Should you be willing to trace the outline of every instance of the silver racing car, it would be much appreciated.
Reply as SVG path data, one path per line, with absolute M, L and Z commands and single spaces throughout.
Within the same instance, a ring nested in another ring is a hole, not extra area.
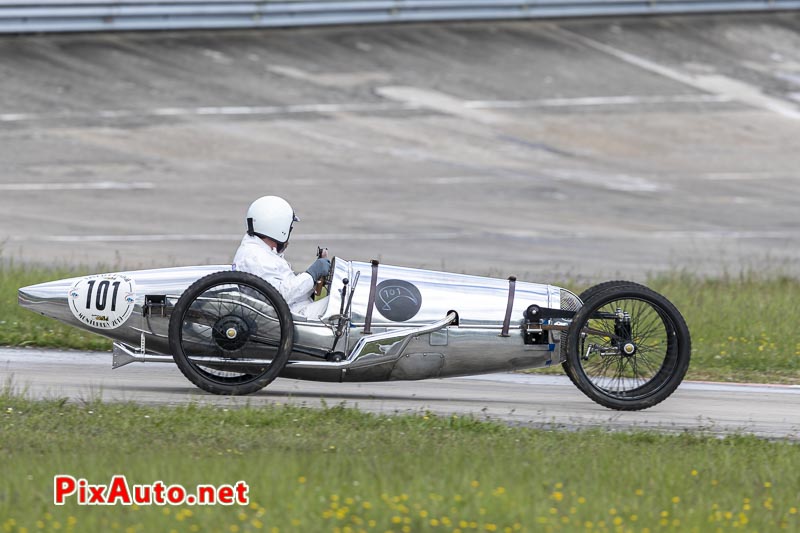
M 198 266 L 100 274 L 33 285 L 19 289 L 19 304 L 38 313 L 113 339 L 113 368 L 133 362 L 175 362 L 186 377 L 201 389 L 217 394 L 241 395 L 256 392 L 278 377 L 320 381 L 372 381 L 429 379 L 546 367 L 561 364 L 573 383 L 596 403 L 618 410 L 641 410 L 661 402 L 677 388 L 687 371 L 691 352 L 690 333 L 682 315 L 668 299 L 646 287 L 626 280 L 598 284 L 579 295 L 552 285 L 448 273 L 335 259 L 327 279 L 327 308 L 319 317 L 294 316 L 278 291 L 261 278 L 222 266 Z

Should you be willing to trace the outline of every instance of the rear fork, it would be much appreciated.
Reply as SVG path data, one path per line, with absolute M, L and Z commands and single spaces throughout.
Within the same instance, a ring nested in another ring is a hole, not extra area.
M 636 351 L 636 346 L 633 341 L 631 315 L 627 312 L 618 307 L 614 314 L 598 313 L 596 318 L 605 319 L 614 319 L 614 335 L 610 340 L 610 347 L 606 347 L 597 344 L 591 343 L 581 351 L 581 359 L 585 361 L 589 360 L 592 354 L 598 355 L 602 357 L 619 356 L 632 356 Z M 590 332 L 586 331 L 581 333 L 581 338 L 585 339 Z

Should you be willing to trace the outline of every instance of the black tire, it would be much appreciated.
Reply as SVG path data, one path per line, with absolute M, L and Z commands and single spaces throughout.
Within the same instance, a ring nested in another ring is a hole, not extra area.
M 606 407 L 619 410 L 640 410 L 654 406 L 670 396 L 682 381 L 688 369 L 691 353 L 690 333 L 684 319 L 672 303 L 663 296 L 641 285 L 624 282 L 611 282 L 607 286 L 593 292 L 576 315 L 567 333 L 567 356 L 566 366 L 574 383 L 592 400 Z M 630 322 L 627 330 L 623 318 L 617 318 L 619 310 L 629 313 Z M 626 355 L 625 349 L 632 351 Z
M 211 393 L 225 395 L 246 395 L 262 389 L 275 379 L 284 368 L 292 352 L 294 328 L 291 312 L 284 299 L 274 287 L 261 278 L 244 272 L 224 271 L 205 276 L 189 286 L 176 303 L 169 324 L 169 344 L 175 362 L 185 377 L 200 388 Z M 264 366 L 237 364 L 239 359 L 264 360 Z M 212 362 L 202 362 L 202 357 L 214 358 Z
M 640 284 L 634 282 L 622 280 L 613 280 L 600 283 L 589 288 L 580 293 L 579 298 L 581 302 L 585 302 L 596 294 L 610 288 L 615 288 L 625 286 L 629 286 L 646 287 Z M 564 359 L 562 363 L 562 368 L 573 384 L 580 387 L 573 371 L 566 357 L 567 345 L 565 338 L 566 336 L 562 334 L 561 352 Z
M 590 298 L 596 294 L 610 288 L 615 288 L 625 286 L 634 286 L 647 289 L 647 287 L 641 284 L 635 282 L 623 280 L 613 280 L 600 283 L 591 287 L 583 291 L 579 296 L 582 302 L 586 302 Z

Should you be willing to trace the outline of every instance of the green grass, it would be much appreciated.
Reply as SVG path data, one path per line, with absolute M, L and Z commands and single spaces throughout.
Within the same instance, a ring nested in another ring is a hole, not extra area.
M 28 265 L 28 266 L 0 262 L 0 345 L 17 346 L 27 346 L 80 349 L 87 350 L 111 350 L 111 341 L 103 337 L 80 330 L 22 308 L 17 303 L 17 290 L 22 287 L 47 281 L 51 281 L 99 272 L 100 268 L 94 270 L 87 268 L 59 267 L 46 268 Z
M 285 406 L 230 409 L 200 406 L 156 408 L 91 401 L 76 405 L 59 400 L 33 402 L 8 392 L 0 395 L 0 526 L 6 531 L 229 531 L 416 531 L 708 531 L 721 530 L 767 531 L 800 529 L 800 446 L 748 437 L 717 438 L 710 436 L 549 431 L 520 428 L 456 417 L 412 416 L 374 416 L 339 407 L 320 410 Z M 248 482 L 251 505 L 227 507 L 79 507 L 72 498 L 62 507 L 53 506 L 53 475 L 68 474 L 95 484 L 108 482 L 113 474 L 126 474 L 129 483 L 214 484 Z
M 651 278 L 646 283 L 672 300 L 684 315 L 692 333 L 694 355 L 687 379 L 791 383 L 800 383 L 800 329 L 797 324 L 800 313 L 800 280 L 777 274 L 765 275 L 747 274 L 709 279 L 685 273 L 672 273 Z M 77 330 L 20 308 L 17 304 L 16 290 L 20 287 L 40 282 L 101 271 L 102 268 L 74 270 L 63 268 L 52 269 L 0 264 L 0 345 L 54 347 L 99 350 L 110 350 L 110 340 Z M 565 283 L 567 287 L 580 290 L 572 284 Z
M 705 280 L 685 273 L 658 276 L 648 281 L 649 286 L 668 296 L 684 315 L 692 333 L 693 352 L 689 378 L 732 381 L 800 383 L 800 279 L 778 275 L 760 275 L 752 273 Z

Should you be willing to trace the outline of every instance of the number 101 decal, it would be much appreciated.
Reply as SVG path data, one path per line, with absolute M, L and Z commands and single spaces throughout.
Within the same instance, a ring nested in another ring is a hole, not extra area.
M 107 274 L 86 277 L 79 280 L 73 285 L 68 294 L 69 306 L 74 316 L 82 322 L 92 327 L 100 329 L 114 329 L 122 325 L 129 317 L 134 309 L 135 299 L 135 284 L 133 279 L 119 274 Z

